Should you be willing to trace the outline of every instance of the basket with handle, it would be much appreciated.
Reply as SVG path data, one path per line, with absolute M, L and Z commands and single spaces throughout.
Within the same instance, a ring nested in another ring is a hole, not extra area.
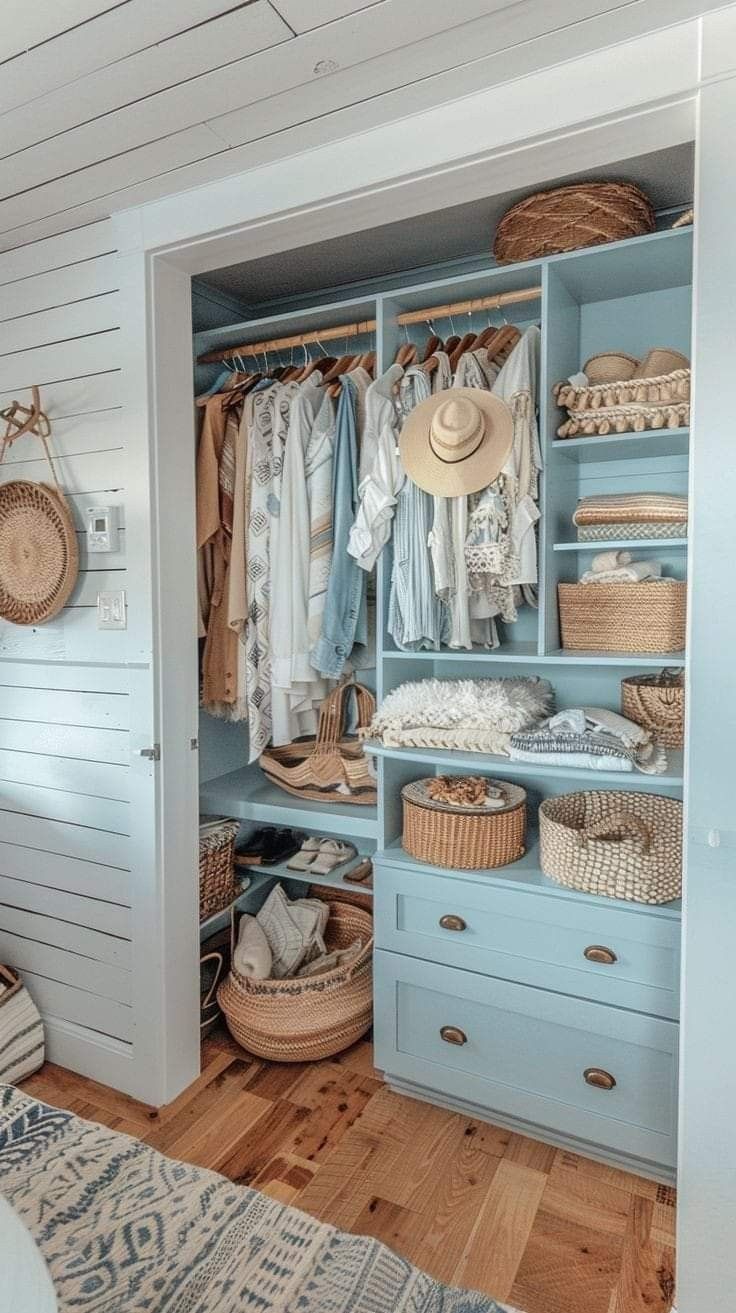
M 587 893 L 649 904 L 661 904 L 680 897 L 682 874 L 682 802 L 651 793 L 607 790 L 587 790 L 545 799 L 539 809 L 541 866 L 544 874 L 559 884 Z
M 651 732 L 664 747 L 682 748 L 684 741 L 684 711 L 685 707 L 684 674 L 680 669 L 664 668 L 660 673 L 630 676 L 621 680 L 621 709 L 623 715 Z
M 377 799 L 376 781 L 359 737 L 345 733 L 349 698 L 355 697 L 357 731 L 367 730 L 375 711 L 375 699 L 370 690 L 355 682 L 349 682 L 335 688 L 322 703 L 316 737 L 304 737 L 286 745 L 266 749 L 260 758 L 260 766 L 271 782 L 295 796 L 312 800 L 373 805 Z
M 352 1045 L 365 1034 L 372 1024 L 372 977 L 373 921 L 370 912 L 335 900 L 329 903 L 330 915 L 325 934 L 327 952 L 349 947 L 357 938 L 363 942 L 360 952 L 352 961 L 318 975 L 280 979 L 255 979 L 243 976 L 233 968 L 218 990 L 218 1000 L 231 1034 L 242 1047 L 259 1057 L 281 1062 L 309 1062 L 331 1056 Z

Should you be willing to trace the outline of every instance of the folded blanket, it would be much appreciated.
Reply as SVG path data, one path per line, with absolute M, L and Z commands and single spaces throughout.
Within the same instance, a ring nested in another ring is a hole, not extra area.
M 510 759 L 538 765 L 552 765 L 575 768 L 627 773 L 634 771 L 634 765 L 629 757 L 614 755 L 598 755 L 594 752 L 556 751 L 530 751 L 516 747 L 512 741 L 510 752 Z
M 657 561 L 633 561 L 629 564 L 622 565 L 617 568 L 597 571 L 593 569 L 584 572 L 579 579 L 581 583 L 591 584 L 620 582 L 629 583 L 661 578 L 661 563 Z
M 591 571 L 599 573 L 615 570 L 632 562 L 633 558 L 631 552 L 624 550 L 611 550 L 598 553 L 592 559 L 590 567 Z
M 668 765 L 665 751 L 654 742 L 652 733 L 622 716 L 605 708 L 585 707 L 566 710 L 551 717 L 536 730 L 515 732 L 511 739 L 510 752 L 512 759 L 529 760 L 529 756 L 516 757 L 517 752 L 531 755 L 534 760 L 540 760 L 544 754 L 559 754 L 567 766 L 572 764 L 571 755 L 581 755 L 599 761 L 594 769 L 627 769 L 617 764 L 603 766 L 602 759 L 612 762 L 628 760 L 632 767 L 649 774 L 663 773 Z
M 412 746 L 457 749 L 507 755 L 511 733 L 538 724 L 554 707 L 554 693 L 549 681 L 536 677 L 470 680 L 430 679 L 405 683 L 388 694 L 373 718 L 368 734 L 389 746 Z
M 598 494 L 580 499 L 573 515 L 573 522 L 577 525 L 612 523 L 629 521 L 648 522 L 677 522 L 686 521 L 688 517 L 688 497 L 665 493 L 644 492 L 621 494 Z

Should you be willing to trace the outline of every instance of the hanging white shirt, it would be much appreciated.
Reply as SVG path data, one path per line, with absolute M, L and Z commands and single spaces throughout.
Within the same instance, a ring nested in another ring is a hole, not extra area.
M 365 424 L 362 437 L 359 467 L 359 507 L 348 540 L 348 552 L 364 570 L 370 571 L 390 536 L 394 509 L 404 478 L 397 447 L 401 417 L 395 394 L 395 388 L 404 371 L 401 365 L 394 364 L 367 389 L 365 400 Z

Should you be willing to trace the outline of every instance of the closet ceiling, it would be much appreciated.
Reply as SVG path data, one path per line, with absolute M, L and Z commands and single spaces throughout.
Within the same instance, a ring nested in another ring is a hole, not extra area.
M 569 58 L 719 6 L 702 0 L 678 0 L 674 6 L 651 0 L 417 0 L 159 0 L 1 0 L 0 15 L 0 249 L 6 249 L 103 216 L 407 114 L 534 70 L 557 58 Z M 546 37 L 564 32 L 552 56 Z

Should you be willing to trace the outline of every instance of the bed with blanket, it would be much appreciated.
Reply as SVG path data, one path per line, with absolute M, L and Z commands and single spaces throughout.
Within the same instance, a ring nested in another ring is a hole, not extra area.
M 7 1085 L 0 1085 L 0 1190 L 31 1232 L 49 1267 L 61 1313 L 390 1313 L 508 1313 L 487 1296 L 446 1288 L 371 1238 L 350 1235 L 209 1171 L 169 1159 L 139 1141 L 44 1104 Z

